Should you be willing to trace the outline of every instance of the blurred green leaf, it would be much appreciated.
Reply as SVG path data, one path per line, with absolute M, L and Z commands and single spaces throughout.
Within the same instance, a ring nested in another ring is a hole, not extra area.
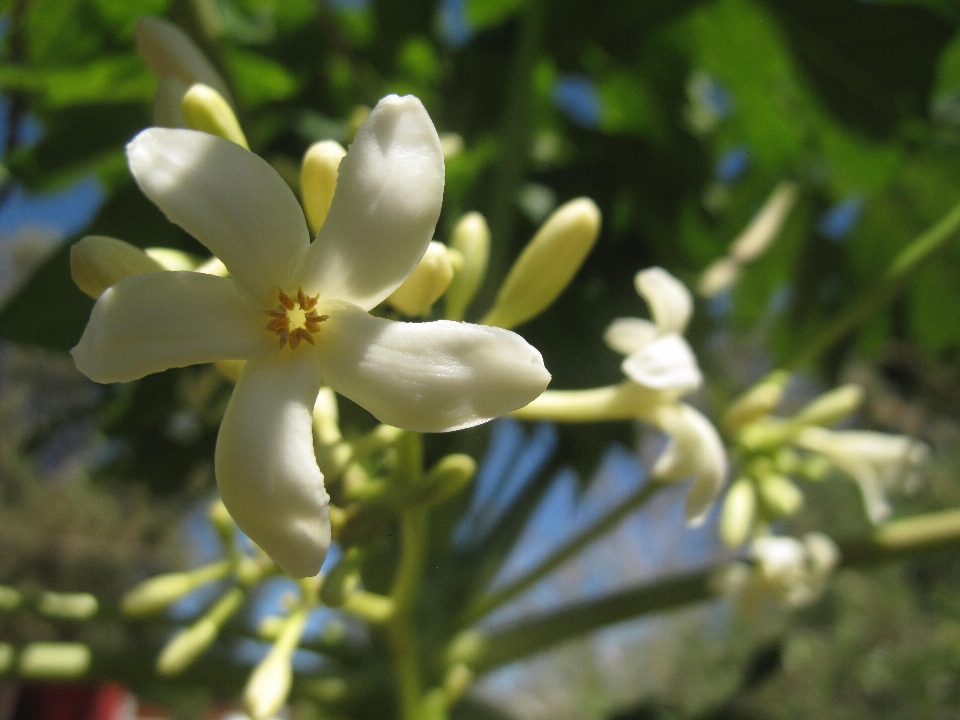
M 527 0 L 466 0 L 466 13 L 469 24 L 475 29 L 480 30 L 500 24 L 519 11 Z
M 156 82 L 138 55 L 132 54 L 117 57 L 104 58 L 81 67 L 49 68 L 24 67 L 10 65 L 0 66 L 0 84 L 9 89 L 28 91 L 36 95 L 39 101 L 53 108 L 80 104 L 103 103 L 119 103 L 136 101 L 149 102 L 156 88 Z
M 263 55 L 250 51 L 233 48 L 224 54 L 235 82 L 240 100 L 246 105 L 253 108 L 268 102 L 287 99 L 296 92 L 300 84 L 296 77 L 280 63 Z

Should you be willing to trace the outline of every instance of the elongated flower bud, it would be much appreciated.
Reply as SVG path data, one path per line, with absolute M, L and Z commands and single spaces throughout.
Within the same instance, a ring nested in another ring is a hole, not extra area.
M 724 425 L 730 432 L 737 432 L 746 425 L 772 412 L 781 402 L 785 387 L 791 377 L 789 372 L 780 370 L 771 373 L 735 400 L 724 416 Z
M 780 473 L 769 472 L 758 478 L 757 483 L 759 494 L 768 513 L 774 518 L 788 517 L 800 510 L 804 502 L 804 497 L 802 492 L 793 481 Z
M 230 105 L 216 90 L 202 83 L 194 83 L 187 91 L 183 98 L 181 107 L 184 118 L 189 128 L 221 137 L 249 149 L 248 142 Z
M 741 235 L 734 241 L 730 248 L 730 256 L 739 263 L 749 262 L 758 257 L 767 249 L 779 233 L 796 199 L 798 186 L 791 182 L 785 182 L 777 186 L 764 205 Z
M 456 225 L 450 239 L 450 247 L 460 252 L 463 258 L 462 265 L 456 272 L 445 295 L 445 315 L 447 319 L 462 320 L 469 305 L 482 285 L 488 266 L 490 246 L 490 232 L 485 218 L 479 212 L 472 212 L 463 216 Z
M 38 642 L 32 643 L 22 650 L 20 655 L 19 670 L 21 677 L 29 679 L 76 679 L 82 677 L 90 667 L 91 653 L 89 648 L 81 643 Z
M 562 205 L 546 221 L 515 262 L 499 291 L 493 307 L 480 323 L 510 329 L 537 316 L 547 308 L 568 285 L 592 248 L 599 234 L 601 216 L 596 204 L 588 198 L 579 198 Z
M 862 387 L 854 384 L 847 384 L 824 393 L 806 405 L 795 416 L 792 422 L 798 425 L 814 425 L 821 426 L 830 425 L 846 417 L 857 410 L 862 403 L 864 394 Z
M 99 606 L 97 599 L 94 595 L 87 593 L 63 593 L 45 592 L 40 595 L 37 607 L 39 613 L 48 617 L 76 620 L 89 619 L 97 613 Z
M 444 244 L 432 241 L 418 264 L 406 279 L 386 300 L 390 305 L 405 315 L 413 317 L 427 314 L 432 306 L 446 291 L 454 275 L 454 271 Z
M 291 657 L 302 635 L 306 619 L 306 612 L 301 610 L 290 617 L 276 642 L 268 654 L 255 669 L 248 681 L 244 694 L 244 702 L 247 711 L 253 720 L 266 720 L 279 711 L 289 694 L 292 683 L 292 672 Z
M 98 298 L 105 290 L 126 277 L 164 270 L 163 266 L 147 255 L 143 250 L 123 241 L 105 236 L 86 236 L 71 247 L 70 260 L 72 278 L 80 290 L 94 299 Z
M 157 576 L 146 581 L 126 594 L 121 601 L 121 608 L 124 613 L 131 616 L 139 616 L 151 614 L 165 608 L 186 594 L 206 583 L 225 577 L 234 565 L 228 561 L 222 561 L 187 572 L 171 573 Z
M 202 52 L 186 33 L 174 24 L 159 18 L 146 16 L 139 19 L 136 24 L 135 29 L 138 51 L 152 72 L 159 78 L 176 78 L 187 88 L 196 83 L 202 83 L 214 89 L 227 101 L 231 102 L 230 94 L 221 76 Z
M 734 548 L 740 546 L 746 539 L 754 522 L 756 511 L 756 493 L 752 481 L 748 478 L 741 477 L 732 484 L 724 500 L 719 527 L 719 536 L 728 547 Z
M 458 494 L 472 479 L 476 472 L 476 461 L 468 455 L 460 453 L 446 455 L 430 469 L 417 493 L 417 502 L 425 507 L 437 505 Z
M 245 598 L 245 592 L 239 588 L 233 588 L 227 593 L 203 616 L 187 628 L 175 635 L 162 651 L 157 661 L 157 672 L 162 675 L 170 676 L 180 673 L 192 664 L 215 640 L 224 622 L 235 613 Z
M 346 154 L 346 150 L 336 141 L 329 140 L 315 143 L 308 149 L 302 161 L 300 178 L 301 192 L 305 213 L 311 230 L 314 234 L 321 228 L 329 210 L 336 187 L 340 162 Z

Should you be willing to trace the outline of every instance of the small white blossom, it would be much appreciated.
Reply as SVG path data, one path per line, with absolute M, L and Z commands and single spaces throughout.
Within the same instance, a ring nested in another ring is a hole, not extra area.
M 289 187 L 265 161 L 234 143 L 197 131 L 154 128 L 142 132 L 127 146 L 129 166 L 142 191 L 174 221 L 203 243 L 230 271 L 229 279 L 195 272 L 154 272 L 127 277 L 100 295 L 83 336 L 72 352 L 78 368 L 92 379 L 103 383 L 129 381 L 173 367 L 223 360 L 246 360 L 221 425 L 214 464 L 223 501 L 238 525 L 288 573 L 302 578 L 319 571 L 330 542 L 328 498 L 314 452 L 311 415 L 322 382 L 363 406 L 384 423 L 425 433 L 470 427 L 522 407 L 542 393 L 550 378 L 536 349 L 508 330 L 447 321 L 414 324 L 391 322 L 367 313 L 400 286 L 426 251 L 440 213 L 444 179 L 443 157 L 437 132 L 419 99 L 391 96 L 383 99 L 359 128 L 356 139 L 340 165 L 335 195 L 317 239 L 311 244 L 303 212 Z
M 640 271 L 635 278 L 635 285 L 638 292 L 648 303 L 653 321 L 636 318 L 619 318 L 610 325 L 605 334 L 605 340 L 612 349 L 627 356 L 620 367 L 633 382 L 651 390 L 671 393 L 676 398 L 699 387 L 703 379 L 692 349 L 682 336 L 692 313 L 692 297 L 684 285 L 663 269 L 656 267 Z
M 834 431 L 816 427 L 807 427 L 795 438 L 794 444 L 801 448 L 818 453 L 826 457 L 839 469 L 854 479 L 859 486 L 868 516 L 873 523 L 879 523 L 890 517 L 891 511 L 886 491 L 899 487 L 909 488 L 916 483 L 918 468 L 928 460 L 930 452 L 928 446 L 907 436 L 868 431 Z

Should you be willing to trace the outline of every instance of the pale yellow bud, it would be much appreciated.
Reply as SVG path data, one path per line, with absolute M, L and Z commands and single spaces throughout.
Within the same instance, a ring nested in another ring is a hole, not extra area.
M 493 307 L 482 320 L 483 324 L 510 329 L 537 316 L 547 308 L 569 284 L 595 243 L 600 230 L 601 214 L 595 203 L 587 198 L 578 198 L 563 205 L 550 216 L 516 260 L 499 291 Z
M 445 159 L 449 159 L 461 154 L 464 148 L 464 142 L 462 136 L 457 133 L 443 133 L 439 135 L 442 153 Z
M 445 296 L 445 317 L 454 320 L 461 320 L 483 282 L 488 266 L 490 246 L 490 232 L 485 218 L 479 212 L 472 212 L 463 216 L 457 223 L 453 231 L 450 241 L 451 248 L 458 251 L 463 259 L 461 266 L 457 269 Z
M 804 497 L 802 492 L 795 483 L 781 473 L 770 472 L 764 474 L 757 479 L 758 491 L 765 508 L 773 518 L 789 517 L 799 511 L 804 502 Z
M 220 579 L 228 574 L 233 567 L 231 561 L 222 561 L 187 572 L 171 573 L 157 576 L 146 581 L 126 594 L 121 601 L 121 610 L 126 614 L 132 616 L 147 615 L 162 610 L 186 594 L 206 583 Z
M 93 617 L 99 609 L 97 598 L 90 593 L 65 593 L 43 592 L 38 600 L 37 611 L 41 614 L 50 617 L 77 620 L 87 619 Z
M 163 649 L 157 661 L 156 669 L 159 674 L 168 676 L 180 673 L 192 664 L 215 640 L 224 622 L 233 615 L 243 602 L 245 595 L 241 588 L 233 588 L 222 597 L 217 602 L 205 615 L 173 637 Z
M 730 247 L 730 256 L 739 263 L 749 262 L 758 257 L 767 249 L 779 233 L 797 197 L 797 186 L 791 182 L 783 182 L 775 189 L 767 201 L 748 226 Z
M 738 279 L 741 273 L 741 269 L 737 261 L 729 257 L 724 257 L 719 259 L 706 268 L 700 275 L 697 288 L 700 295 L 707 298 L 713 297 L 733 285 Z
M 725 545 L 732 548 L 739 547 L 747 538 L 754 523 L 756 511 L 756 493 L 752 482 L 747 478 L 741 477 L 732 484 L 724 500 L 719 525 L 719 534 Z
M 769 374 L 759 383 L 745 392 L 735 400 L 724 416 L 724 426 L 731 432 L 737 432 L 746 425 L 771 413 L 778 406 L 782 399 L 785 387 L 791 377 L 789 372 L 780 370 Z
M 104 236 L 86 236 L 71 247 L 70 260 L 72 278 L 80 290 L 89 296 L 96 299 L 108 288 L 127 277 L 165 270 L 162 266 L 146 254 L 143 250 L 121 240 Z
M 303 611 L 298 611 L 288 619 L 278 639 L 268 654 L 255 669 L 249 679 L 244 692 L 244 701 L 246 710 L 253 720 L 266 720 L 278 712 L 288 697 L 292 682 L 291 656 L 301 638 L 307 614 Z
M 301 193 L 305 212 L 312 233 L 318 232 L 324 222 L 332 202 L 337 182 L 339 164 L 346 154 L 346 150 L 336 141 L 329 140 L 315 143 L 307 150 L 302 162 L 300 176 Z
M 864 392 L 861 386 L 853 384 L 846 384 L 821 395 L 802 408 L 794 417 L 792 422 L 798 425 L 814 425 L 821 426 L 830 425 L 846 417 L 857 410 L 863 402 Z
M 451 283 L 454 273 L 446 248 L 443 244 L 432 241 L 418 264 L 406 279 L 386 300 L 390 305 L 405 315 L 414 317 L 428 314 L 432 306 L 444 293 Z
M 37 642 L 27 646 L 20 654 L 19 671 L 21 677 L 29 679 L 76 679 L 81 677 L 88 671 L 91 661 L 91 651 L 86 645 L 79 643 Z
M 202 82 L 191 85 L 183 97 L 181 107 L 184 118 L 189 128 L 227 139 L 249 150 L 248 142 L 232 109 L 220 93 Z
M 437 505 L 453 497 L 464 489 L 474 476 L 476 472 L 476 461 L 467 454 L 458 453 L 447 455 L 435 464 L 427 474 L 421 486 L 416 489 L 417 503 L 425 507 Z

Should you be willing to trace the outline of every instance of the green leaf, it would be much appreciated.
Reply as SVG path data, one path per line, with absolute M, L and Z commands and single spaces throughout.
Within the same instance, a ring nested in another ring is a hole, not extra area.
M 27 19 L 27 32 L 29 53 L 34 60 L 44 59 L 48 51 L 55 54 L 56 48 L 54 41 L 69 19 L 78 0 L 44 0 L 40 2 L 33 2 L 29 4 L 29 13 Z
M 258 53 L 231 48 L 224 54 L 236 84 L 238 94 L 242 103 L 250 107 L 256 107 L 268 102 L 286 99 L 298 90 L 300 83 L 294 75 L 278 62 Z
M 527 0 L 466 0 L 466 13 L 469 24 L 475 29 L 479 30 L 497 25 L 505 21 L 518 12 Z
M 9 89 L 19 89 L 37 94 L 41 102 L 52 108 L 98 103 L 150 102 L 157 83 L 136 54 L 105 58 L 79 67 L 53 68 L 24 67 L 10 65 L 0 66 L 0 84 Z

